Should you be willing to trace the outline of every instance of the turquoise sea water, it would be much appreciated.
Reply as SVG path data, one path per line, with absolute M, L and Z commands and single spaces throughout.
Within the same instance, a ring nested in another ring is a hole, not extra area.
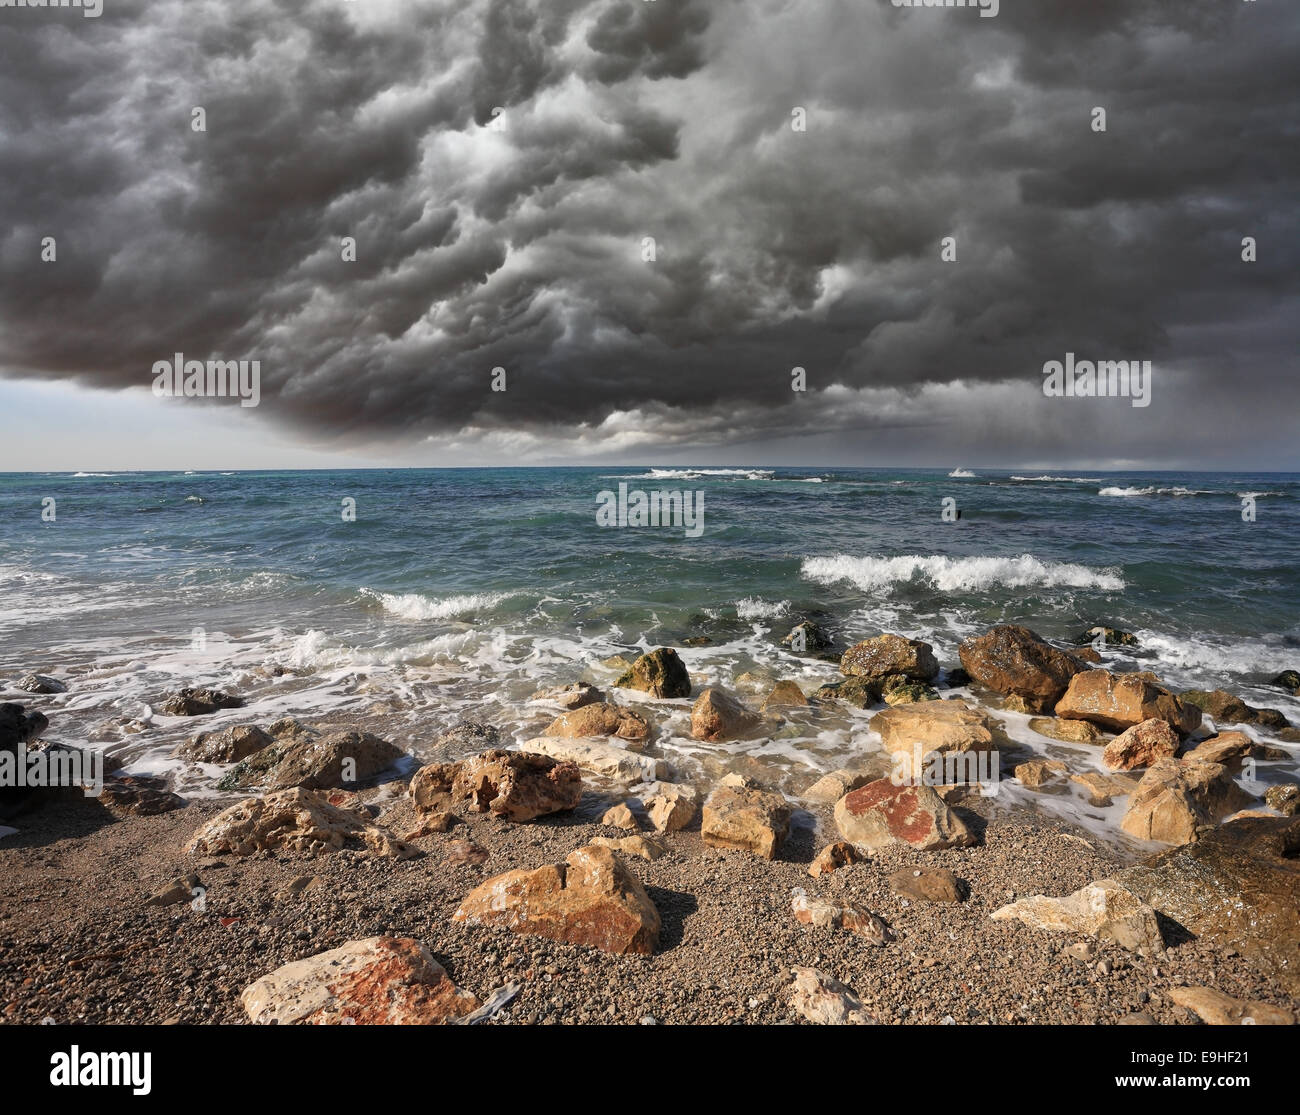
M 1284 667 L 1300 668 L 1300 476 L 1203 473 L 991 472 L 955 476 L 941 470 L 612 468 L 228 473 L 11 474 L 0 476 L 0 680 L 39 670 L 69 680 L 69 693 L 39 700 L 52 713 L 52 734 L 100 739 L 150 769 L 166 769 L 169 745 L 195 726 L 158 719 L 154 731 L 120 739 L 103 726 L 115 717 L 143 717 L 165 692 L 181 684 L 213 683 L 237 689 L 256 703 L 232 718 L 376 709 L 418 749 L 418 740 L 466 714 L 491 719 L 524 738 L 547 719 L 525 699 L 544 684 L 613 677 L 600 660 L 702 635 L 712 642 L 682 652 L 696 678 L 730 686 L 747 669 L 813 684 L 834 678 L 834 666 L 788 655 L 778 641 L 801 617 L 812 616 L 851 640 L 887 629 L 932 641 L 944 668 L 955 667 L 959 640 L 996 622 L 1020 622 L 1056 640 L 1101 621 L 1136 632 L 1142 646 L 1113 664 L 1152 668 L 1173 687 L 1225 687 L 1300 720 L 1300 704 L 1264 683 Z M 704 531 L 695 539 L 679 526 L 604 528 L 597 525 L 598 494 L 624 483 L 635 489 L 703 493 Z M 856 726 L 831 720 L 766 744 L 779 770 L 826 766 Z M 1243 497 L 1254 494 L 1255 522 L 1242 521 Z M 961 509 L 959 521 L 944 521 L 945 498 Z M 41 519 L 45 499 L 54 499 L 54 522 Z M 670 716 L 662 735 L 687 735 Z M 682 741 L 682 762 L 701 758 Z M 355 499 L 355 522 L 342 512 Z

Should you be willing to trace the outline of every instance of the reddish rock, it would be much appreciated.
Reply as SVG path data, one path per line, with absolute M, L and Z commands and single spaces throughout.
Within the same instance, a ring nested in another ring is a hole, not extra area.
M 547 865 L 534 871 L 515 870 L 493 877 L 471 892 L 452 916 L 452 920 L 477 925 L 500 926 L 522 934 L 538 935 L 563 942 L 593 946 L 614 954 L 651 954 L 657 945 L 661 925 L 659 913 L 639 881 L 610 848 L 585 846 L 568 855 L 565 863 Z
M 1104 749 L 1102 757 L 1103 763 L 1112 771 L 1125 771 L 1149 766 L 1158 759 L 1175 757 L 1179 747 L 1179 736 L 1165 720 L 1152 718 L 1144 721 L 1126 730 L 1109 742 Z
M 252 1023 L 289 1024 L 421 1025 L 442 1024 L 470 1013 L 481 1005 L 475 996 L 457 987 L 423 944 L 410 938 L 378 937 L 350 942 L 336 949 L 284 965 L 247 987 L 240 998 Z
M 862 861 L 862 857 L 851 843 L 840 841 L 826 845 L 813 860 L 808 873 L 814 877 L 832 873 L 841 868 Z
M 973 681 L 996 692 L 1022 698 L 1027 711 L 1049 711 L 1066 691 L 1073 677 L 1089 669 L 1076 656 L 1053 647 L 1027 628 L 1013 625 L 999 625 L 979 636 L 968 639 L 959 646 L 959 656 L 963 666 Z
M 542 815 L 574 809 L 582 795 L 581 774 L 574 764 L 524 752 L 492 750 L 458 762 L 430 764 L 417 771 L 409 785 L 415 808 L 422 811 L 444 811 L 455 805 L 467 805 L 471 812 L 483 812 L 515 822 L 527 821 Z
M 887 779 L 881 779 L 846 795 L 835 807 L 835 819 L 841 835 L 857 847 L 875 850 L 900 841 L 920 850 L 935 850 L 974 845 L 976 837 L 929 786 L 897 786 Z

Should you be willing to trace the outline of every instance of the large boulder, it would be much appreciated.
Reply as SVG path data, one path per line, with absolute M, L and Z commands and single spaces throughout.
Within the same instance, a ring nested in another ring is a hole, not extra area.
M 691 734 L 693 738 L 712 742 L 736 738 L 753 732 L 764 723 L 761 715 L 751 710 L 736 698 L 720 689 L 711 687 L 705 689 L 696 700 L 691 712 Z
M 452 763 L 429 764 L 416 772 L 409 785 L 414 807 L 420 812 L 441 812 L 457 805 L 466 805 L 471 812 L 479 812 L 518 822 L 575 808 L 582 796 L 581 774 L 575 765 L 538 754 L 490 750 L 479 755 Z
M 192 716 L 209 714 L 221 710 L 242 707 L 244 703 L 240 697 L 210 688 L 185 687 L 164 699 L 158 711 L 171 716 Z
M 847 677 L 882 679 L 890 675 L 903 675 L 912 680 L 927 682 L 938 676 L 939 668 L 930 644 L 887 633 L 858 643 L 844 652 L 840 664 L 841 672 Z
M 625 783 L 667 778 L 672 768 L 666 760 L 636 753 L 607 742 L 603 739 L 544 737 L 536 737 L 521 744 L 524 752 L 548 756 L 559 761 L 572 763 L 584 770 Z
M 963 666 L 974 682 L 996 692 L 1021 698 L 1028 710 L 1038 712 L 1049 711 L 1065 692 L 1074 676 L 1089 669 L 1077 657 L 1050 645 L 1029 629 L 1013 625 L 998 625 L 981 635 L 966 640 L 959 646 L 959 656 Z
M 1102 760 L 1108 769 L 1125 771 L 1149 766 L 1159 759 L 1171 758 L 1177 754 L 1179 746 L 1179 736 L 1165 720 L 1152 718 L 1127 729 L 1108 743 L 1103 751 Z
M 1113 941 L 1129 951 L 1145 954 L 1163 951 L 1164 944 L 1154 909 L 1114 879 L 1102 879 L 1060 899 L 1041 895 L 1029 897 L 999 908 L 990 916 L 995 920 L 1018 920 L 1032 928 L 1062 932 L 1078 933 Z
M 423 944 L 410 938 L 377 937 L 349 942 L 338 948 L 284 965 L 245 988 L 240 999 L 251 1022 L 258 1024 L 289 1024 L 420 1025 L 441 1024 L 468 1014 L 480 1006 L 477 997 L 457 987 Z
M 1181 736 L 1186 736 L 1200 726 L 1202 712 L 1194 705 L 1184 702 L 1160 685 L 1156 676 L 1148 672 L 1117 675 L 1104 670 L 1087 670 L 1072 677 L 1066 692 L 1056 705 L 1055 712 L 1058 718 L 1088 721 L 1110 731 L 1120 732 L 1152 718 L 1164 720 Z
M 283 737 L 290 741 L 264 747 L 237 764 L 218 785 L 224 789 L 257 787 L 272 791 L 298 786 L 308 789 L 324 789 L 354 786 L 390 767 L 405 755 L 398 746 L 371 733 L 346 730 L 322 735 L 306 734 Z
M 178 748 L 178 754 L 191 762 L 213 764 L 228 764 L 240 761 L 272 744 L 275 739 L 268 732 L 254 725 L 240 725 L 216 731 L 200 733 Z
M 1189 757 L 1182 760 L 1163 758 L 1151 765 L 1130 797 L 1128 811 L 1120 823 L 1124 831 L 1139 839 L 1181 845 L 1197 839 L 1199 830 L 1244 807 L 1251 798 L 1235 782 L 1226 766 Z
M 862 850 L 871 851 L 901 842 L 923 851 L 969 846 L 976 843 L 976 837 L 966 825 L 944 802 L 932 787 L 921 785 L 896 785 L 888 779 L 880 779 L 848 794 L 836 804 L 834 815 L 838 829 L 843 838 Z
M 610 848 L 586 845 L 570 854 L 564 863 L 547 865 L 533 871 L 513 870 L 490 879 L 472 891 L 454 913 L 451 920 L 476 925 L 500 926 L 522 934 L 538 935 L 563 942 L 593 946 L 610 953 L 650 955 L 658 944 L 661 922 L 657 909 L 638 880 Z
M 691 680 L 686 667 L 674 650 L 662 647 L 638 657 L 626 671 L 614 682 L 617 687 L 639 690 L 661 698 L 689 698 L 691 691 Z
M 1257 1001 L 1236 999 L 1209 987 L 1184 986 L 1169 989 L 1166 993 L 1175 1004 L 1193 1012 L 1207 1025 L 1295 1025 L 1295 1014 L 1284 1008 Z
M 403 859 L 419 854 L 414 849 L 370 821 L 369 817 L 349 807 L 351 795 L 337 791 L 331 792 L 294 787 L 237 803 L 204 824 L 193 836 L 186 850 L 192 855 L 247 855 L 260 851 L 274 849 L 316 853 L 337 851 L 346 848 L 365 849 L 375 855 Z
M 779 795 L 765 791 L 741 776 L 728 774 L 704 802 L 701 831 L 704 842 L 712 846 L 748 851 L 770 861 L 788 835 L 792 811 L 788 802 Z
M 1185 930 L 1223 950 L 1231 948 L 1267 963 L 1290 995 L 1300 997 L 1300 900 L 1300 818 L 1245 818 L 1214 828 L 1194 843 L 1161 853 L 1147 862 L 1120 871 L 1115 878 Z
M 543 731 L 543 735 L 569 738 L 611 736 L 634 742 L 644 741 L 650 733 L 650 726 L 646 719 L 631 709 L 607 703 L 590 703 L 560 715 Z
M 895 755 L 922 756 L 931 753 L 962 752 L 996 752 L 1001 726 L 981 709 L 974 708 L 961 698 L 892 707 L 873 716 L 869 723 L 872 730 L 879 732 L 885 751 Z

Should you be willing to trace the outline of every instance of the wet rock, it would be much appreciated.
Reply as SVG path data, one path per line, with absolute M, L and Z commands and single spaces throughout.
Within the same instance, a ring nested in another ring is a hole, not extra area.
M 1270 786 L 1266 791 L 1264 796 L 1267 804 L 1272 808 L 1285 816 L 1294 817 L 1300 810 L 1300 785 L 1293 783 Z
M 424 945 L 411 938 L 376 937 L 349 942 L 328 952 L 286 964 L 251 984 L 240 997 L 250 1022 L 266 1024 L 444 1025 L 479 1008 L 479 999 L 456 986 Z
M 821 1025 L 869 1025 L 876 1024 L 855 993 L 848 987 L 822 971 L 807 967 L 796 967 L 791 969 L 795 980 L 790 990 L 791 1005 L 795 1012 L 809 1022 Z
M 875 850 L 899 841 L 925 851 L 970 846 L 977 842 L 975 836 L 929 786 L 894 785 L 889 779 L 881 779 L 846 795 L 835 807 L 835 820 L 841 836 L 860 849 Z
M 1159 759 L 1170 758 L 1176 755 L 1179 748 L 1179 737 L 1172 727 L 1164 720 L 1153 718 L 1142 722 L 1124 731 L 1108 743 L 1103 752 L 1102 761 L 1112 771 L 1126 771 L 1150 766 Z
M 945 868 L 905 868 L 894 871 L 888 878 L 889 887 L 895 895 L 915 902 L 958 903 L 963 899 L 960 882 L 952 872 Z
M 615 736 L 621 739 L 637 742 L 645 740 L 652 730 L 645 718 L 630 709 L 606 703 L 591 703 L 560 715 L 544 731 L 542 735 L 565 738 Z
M 1234 695 L 1222 690 L 1207 691 L 1203 690 L 1188 690 L 1179 695 L 1181 700 L 1195 705 L 1214 720 L 1216 725 L 1227 723 L 1246 723 L 1269 729 L 1284 728 L 1288 726 L 1287 718 L 1278 710 L 1252 707 Z
M 1130 798 L 1128 811 L 1120 823 L 1124 831 L 1139 839 L 1181 845 L 1197 839 L 1199 828 L 1214 824 L 1247 804 L 1250 798 L 1233 780 L 1227 768 L 1221 764 L 1202 762 L 1189 758 L 1181 760 L 1159 759 L 1148 769 Z
M 940 701 L 939 693 L 932 687 L 923 683 L 906 681 L 890 683 L 892 679 L 887 679 L 882 690 L 882 696 L 885 703 L 891 707 L 929 701 Z
M 981 635 L 965 640 L 959 647 L 960 661 L 974 682 L 996 692 L 1021 697 L 1030 711 L 1049 711 L 1066 691 L 1073 677 L 1088 669 L 1077 657 L 1053 647 L 1029 629 L 1014 625 L 998 625 Z
M 1085 720 L 1073 720 L 1050 717 L 1040 717 L 1029 720 L 1030 729 L 1041 735 L 1065 742 L 1096 744 L 1104 742 L 1105 735 L 1099 728 Z
M 526 752 L 570 763 L 584 770 L 624 783 L 666 778 L 671 775 L 671 766 L 666 760 L 636 753 L 600 739 L 571 739 L 559 737 L 537 737 L 522 744 Z
M 810 865 L 808 873 L 814 877 L 830 874 L 841 868 L 865 860 L 849 842 L 840 841 L 828 844 L 819 852 Z
M 833 639 L 822 627 L 811 621 L 805 620 L 794 627 L 781 641 L 782 645 L 792 648 L 797 653 L 813 654 L 833 649 Z
M 216 731 L 200 733 L 179 748 L 178 753 L 181 757 L 195 763 L 226 764 L 240 761 L 270 745 L 275 739 L 270 733 L 254 725 L 242 725 Z
M 587 682 L 579 682 L 572 684 L 538 691 L 531 696 L 530 701 L 542 701 L 558 705 L 570 712 L 586 706 L 605 702 L 605 695 L 602 690 Z
M 1088 670 L 1073 677 L 1065 694 L 1056 705 L 1057 718 L 1085 720 L 1111 731 L 1120 732 L 1152 718 L 1164 720 L 1181 736 L 1187 736 L 1201 724 L 1201 711 L 1196 706 L 1182 701 L 1160 685 L 1155 675 L 1148 672 L 1117 675 L 1104 670 Z
M 705 843 L 712 846 L 745 850 L 770 861 L 788 835 L 791 813 L 790 805 L 779 795 L 764 791 L 748 780 L 729 774 L 704 802 L 701 832 Z
M 691 681 L 686 667 L 674 650 L 661 647 L 637 658 L 615 683 L 616 687 L 640 690 L 661 698 L 685 698 L 691 695 Z
M 344 848 L 363 848 L 375 855 L 403 859 L 417 855 L 416 850 L 376 825 L 360 813 L 331 804 L 330 792 L 293 787 L 241 802 L 212 818 L 195 833 L 187 848 L 190 855 L 249 855 L 258 851 L 277 848 L 312 853 L 339 851 Z
M 480 755 L 453 763 L 430 764 L 418 770 L 410 782 L 410 791 L 415 808 L 420 811 L 442 811 L 464 804 L 472 812 L 490 813 L 495 816 L 517 822 L 528 821 L 540 816 L 573 809 L 582 797 L 582 778 L 576 765 L 537 754 L 491 750 Z
M 452 920 L 469 924 L 505 927 L 517 933 L 538 935 L 568 943 L 594 946 L 612 954 L 651 954 L 657 945 L 661 926 L 659 913 L 639 881 L 611 849 L 598 846 L 585 846 L 571 853 L 563 864 L 550 864 L 533 871 L 516 870 L 494 877 L 472 891 L 452 916 Z
M 1116 878 L 1161 913 L 1191 933 L 1222 949 L 1231 948 L 1268 964 L 1290 996 L 1300 995 L 1300 966 L 1296 962 L 1300 940 L 1300 818 L 1240 819 L 1208 831 L 1197 842 L 1161 853 L 1145 863 L 1120 871 Z
M 887 633 L 874 638 L 862 641 L 845 651 L 840 662 L 841 672 L 847 677 L 882 678 L 896 674 L 904 675 L 910 680 L 928 682 L 937 676 L 939 669 L 930 644 Z
M 752 733 L 762 725 L 762 717 L 748 708 L 736 698 L 717 688 L 709 687 L 702 692 L 693 706 L 691 716 L 691 734 L 694 739 L 714 742 L 731 739 Z
M 1233 767 L 1239 767 L 1245 758 L 1276 760 L 1289 758 L 1289 753 L 1285 750 L 1260 744 L 1242 732 L 1228 731 L 1219 734 L 1198 744 L 1186 757 L 1199 761 L 1219 763 Z
M 1090 628 L 1078 635 L 1074 641 L 1079 645 L 1085 645 L 1094 643 L 1100 635 L 1106 646 L 1138 646 L 1138 641 L 1134 635 L 1116 628 L 1099 625 Z
M 1300 671 L 1288 669 L 1283 671 L 1272 679 L 1269 684 L 1286 690 L 1294 694 L 1300 690 Z
M 1164 945 L 1154 909 L 1116 880 L 1104 879 L 1090 884 L 1062 899 L 1039 895 L 1023 899 L 1000 908 L 990 916 L 995 920 L 1018 920 L 1032 928 L 1052 931 L 1078 933 L 1114 942 L 1129 951 L 1145 955 L 1162 951 Z
M 772 709 L 807 707 L 810 703 L 800 687 L 793 681 L 784 680 L 776 683 L 764 701 L 762 707 L 765 712 Z
M 1014 769 L 1014 775 L 1026 788 L 1038 788 L 1055 779 L 1067 771 L 1066 763 L 1054 760 L 1033 760 L 1017 765 Z
M 1294 1015 L 1286 1009 L 1261 1002 L 1237 999 L 1207 987 L 1184 986 L 1171 988 L 1165 993 L 1175 1004 L 1192 1011 L 1208 1025 L 1294 1025 L 1296 1020 Z
M 1001 726 L 982 710 L 972 707 L 960 698 L 891 708 L 874 715 L 870 721 L 870 727 L 881 735 L 884 749 L 891 754 L 911 756 L 951 752 L 996 752 Z
M 37 674 L 28 674 L 20 679 L 16 684 L 15 688 L 29 693 L 45 695 L 62 693 L 67 691 L 67 686 L 57 679 L 47 675 Z
M 791 908 L 795 919 L 802 924 L 822 928 L 835 928 L 847 930 L 861 936 L 867 944 L 881 948 L 895 937 L 882 920 L 875 915 L 850 904 L 837 905 L 809 895 L 801 888 L 795 888 L 792 898 Z
M 283 743 L 279 740 L 238 763 L 219 783 L 219 789 L 260 788 L 271 791 L 297 786 L 307 789 L 339 788 L 357 785 L 394 765 L 405 753 L 394 744 L 370 733 L 347 730 L 320 736 L 302 734 L 289 737 L 291 742 Z
M 852 677 L 839 682 L 821 686 L 815 692 L 814 696 L 820 700 L 839 700 L 858 708 L 867 708 L 881 701 L 883 693 L 881 680 Z
M 1090 805 L 1103 808 L 1112 805 L 1114 797 L 1130 795 L 1137 787 L 1141 780 L 1141 776 L 1134 774 L 1106 774 L 1095 771 L 1070 774 L 1070 780 L 1084 787 L 1088 794 Z
M 171 716 L 190 716 L 205 715 L 221 710 L 242 707 L 244 703 L 242 698 L 215 689 L 186 687 L 165 698 L 160 707 L 162 713 Z

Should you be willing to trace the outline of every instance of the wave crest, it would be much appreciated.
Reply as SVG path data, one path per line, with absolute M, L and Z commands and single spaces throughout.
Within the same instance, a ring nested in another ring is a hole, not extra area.
M 908 555 L 896 557 L 855 557 L 847 555 L 804 559 L 801 569 L 803 575 L 824 585 L 846 581 L 867 592 L 891 590 L 894 586 L 918 580 L 928 582 L 941 592 L 987 591 L 998 588 L 1046 587 L 1121 591 L 1126 586 L 1123 577 L 1113 570 L 1093 568 L 1079 564 L 1043 561 L 1028 553 L 1015 557 L 975 557 L 953 558 L 935 555 Z

